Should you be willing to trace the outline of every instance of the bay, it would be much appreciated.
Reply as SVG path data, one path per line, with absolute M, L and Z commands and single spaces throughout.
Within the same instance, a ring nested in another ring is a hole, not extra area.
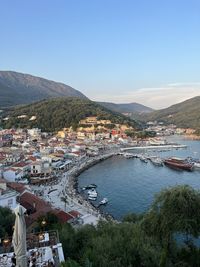
M 200 189 L 200 171 L 196 171 L 190 172 L 172 169 L 165 166 L 161 167 L 153 165 L 151 162 L 145 163 L 138 159 L 127 159 L 122 156 L 115 156 L 104 161 L 92 167 L 81 174 L 78 179 L 79 186 L 79 190 L 86 185 L 93 183 L 97 185 L 98 196 L 97 200 L 92 204 L 97 205 L 102 198 L 107 197 L 109 201 L 107 205 L 101 207 L 102 211 L 111 214 L 116 219 L 121 220 L 123 216 L 131 212 L 140 213 L 146 211 L 150 206 L 156 193 L 160 192 L 162 189 L 179 184 L 187 184 L 196 189 Z M 189 140 L 175 136 L 174 136 L 169 139 L 174 142 L 178 142 L 180 144 L 186 144 L 188 148 L 182 149 L 178 149 L 162 152 L 148 150 L 150 151 L 143 151 L 151 155 L 156 155 L 165 158 L 172 156 L 181 157 L 185 158 L 189 156 L 191 157 L 200 158 L 200 141 L 195 141 Z

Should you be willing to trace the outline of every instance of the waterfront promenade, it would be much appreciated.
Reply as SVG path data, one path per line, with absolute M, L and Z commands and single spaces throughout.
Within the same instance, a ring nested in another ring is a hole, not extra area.
M 41 198 L 50 203 L 53 207 L 58 208 L 66 212 L 73 210 L 77 211 L 80 213 L 82 224 L 91 224 L 96 225 L 100 219 L 105 219 L 98 209 L 94 207 L 91 203 L 86 200 L 78 193 L 77 186 L 77 178 L 79 174 L 88 168 L 98 163 L 99 162 L 115 155 L 119 152 L 113 151 L 114 152 L 109 152 L 99 156 L 92 158 L 86 157 L 82 162 L 76 163 L 76 165 L 69 170 L 58 175 L 58 180 L 54 184 L 48 185 L 39 185 L 41 186 L 32 185 L 31 187 L 36 194 L 40 195 Z

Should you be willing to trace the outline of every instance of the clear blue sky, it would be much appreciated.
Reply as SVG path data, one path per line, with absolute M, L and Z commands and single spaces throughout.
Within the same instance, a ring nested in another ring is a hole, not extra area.
M 164 1 L 158 0 L 0 0 L 0 70 L 13 70 L 32 74 L 68 84 L 84 93 L 92 99 L 109 100 L 116 102 L 130 102 L 135 100 L 135 92 L 139 93 L 141 88 L 154 88 L 158 90 L 166 89 L 172 83 L 195 84 L 195 90 L 200 88 L 196 85 L 200 82 L 200 0 L 168 0 Z

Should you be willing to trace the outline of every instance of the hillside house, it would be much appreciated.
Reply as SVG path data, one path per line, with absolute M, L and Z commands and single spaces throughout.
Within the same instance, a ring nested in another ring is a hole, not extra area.
M 4 179 L 0 179 L 0 206 L 3 207 L 7 207 L 13 210 L 16 208 L 17 204 L 17 197 L 19 194 L 15 191 L 8 188 L 7 185 L 6 181 Z

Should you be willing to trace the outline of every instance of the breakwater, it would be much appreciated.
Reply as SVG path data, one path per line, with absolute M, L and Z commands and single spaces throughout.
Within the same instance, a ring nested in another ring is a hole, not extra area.
M 187 148 L 187 145 L 154 145 L 150 146 L 137 146 L 122 148 L 119 150 L 124 151 L 129 150 L 133 150 L 138 149 L 136 150 L 151 149 L 170 149 L 183 148 Z

